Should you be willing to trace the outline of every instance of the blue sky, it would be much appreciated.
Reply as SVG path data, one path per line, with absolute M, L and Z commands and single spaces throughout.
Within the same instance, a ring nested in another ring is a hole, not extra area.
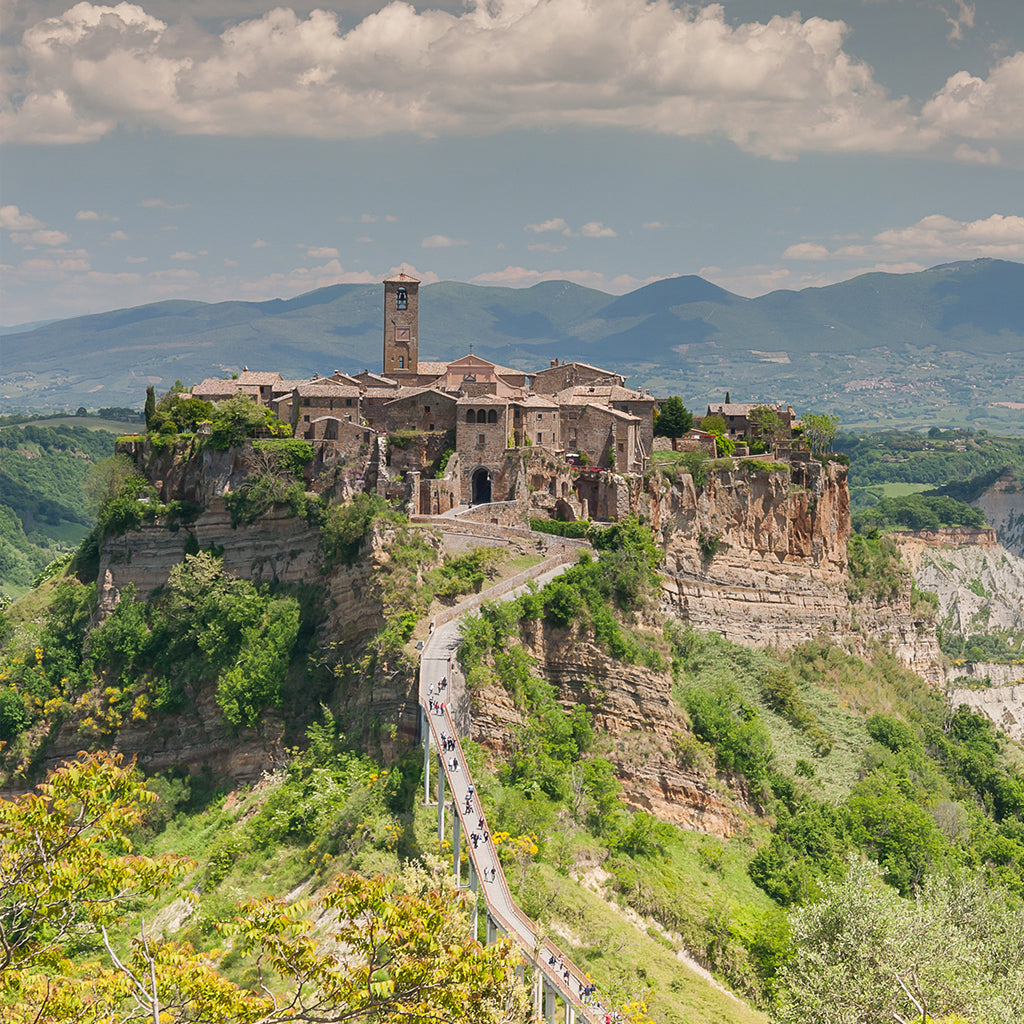
M 10 325 L 176 298 L 209 300 L 287 297 L 331 283 L 376 281 L 401 267 L 429 282 L 446 279 L 516 286 L 564 278 L 617 294 L 672 274 L 697 274 L 743 295 L 826 284 L 869 270 L 909 271 L 983 255 L 1024 261 L 1024 2 L 1012 0 L 813 0 L 796 11 L 781 0 L 728 0 L 715 4 L 625 0 L 505 0 L 427 5 L 352 3 L 273 8 L 250 0 L 148 0 L 110 5 L 29 0 L 3 0 L 0 207 L 1 323 Z

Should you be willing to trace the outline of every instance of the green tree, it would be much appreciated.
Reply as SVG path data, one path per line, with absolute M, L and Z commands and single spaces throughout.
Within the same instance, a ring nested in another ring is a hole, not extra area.
M 784 424 L 776 409 L 766 405 L 758 405 L 751 409 L 748 414 L 751 436 L 772 443 L 780 440 L 784 432 Z
M 835 439 L 839 424 L 839 416 L 830 414 L 819 414 L 807 413 L 802 417 L 804 426 L 803 435 L 813 455 L 820 459 L 832 450 L 832 445 Z
M 654 429 L 655 436 L 663 436 L 669 438 L 678 438 L 683 436 L 693 427 L 694 419 L 692 412 L 685 407 L 680 397 L 674 395 L 661 403 L 655 418 Z
M 147 431 L 154 429 L 154 419 L 156 411 L 156 401 L 154 388 L 153 384 L 146 387 L 146 396 L 144 408 L 144 418 Z
M 834 1024 L 888 1024 L 957 1015 L 988 1024 L 1011 1024 L 1024 1018 L 1024 943 L 1017 909 L 1006 904 L 1000 894 L 989 890 L 981 878 L 932 879 L 914 899 L 904 899 L 882 881 L 878 868 L 871 862 L 853 858 L 842 880 L 825 885 L 821 900 L 790 913 L 794 956 L 780 970 L 779 995 L 773 1016 L 781 1024 L 805 1024 L 810 1021 L 828 1021 Z
M 142 808 L 156 798 L 119 758 L 100 753 L 62 766 L 35 793 L 0 802 L 0 1002 L 6 1024 L 55 1024 L 71 1021 L 112 1024 L 143 1020 L 180 1024 L 202 1020 L 210 1024 L 283 1024 L 287 1022 L 421 1024 L 441 1020 L 469 1020 L 483 1024 L 524 1024 L 529 1015 L 525 990 L 515 977 L 520 958 L 507 939 L 483 948 L 468 932 L 464 898 L 443 870 L 408 869 L 405 874 L 370 878 L 342 875 L 311 899 L 289 904 L 267 898 L 249 901 L 217 929 L 233 943 L 235 956 L 264 982 L 258 993 L 239 988 L 220 973 L 218 954 L 197 953 L 189 944 L 164 941 L 147 934 L 137 912 L 190 869 L 190 862 L 175 856 L 148 857 L 132 854 L 131 837 L 142 822 Z M 117 949 L 105 929 L 121 921 L 136 935 L 127 949 Z M 318 938 L 313 924 L 330 921 L 328 937 Z

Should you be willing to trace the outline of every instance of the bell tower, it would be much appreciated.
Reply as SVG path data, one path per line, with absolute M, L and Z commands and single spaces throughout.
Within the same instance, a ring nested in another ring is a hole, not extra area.
M 386 376 L 397 377 L 418 372 L 418 288 L 420 281 L 402 272 L 384 280 L 384 328 L 382 373 Z

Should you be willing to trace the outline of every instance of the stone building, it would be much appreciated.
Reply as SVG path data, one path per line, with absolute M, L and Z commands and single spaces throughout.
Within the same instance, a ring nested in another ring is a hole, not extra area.
M 384 281 L 384 318 L 383 373 L 400 383 L 415 382 L 418 372 L 418 280 L 402 272 Z
M 465 500 L 474 504 L 506 499 L 507 495 L 502 493 L 496 486 L 499 476 L 503 476 L 511 435 L 511 428 L 508 398 L 493 395 L 459 397 L 456 407 L 456 450 L 460 456 L 463 479 L 462 492 Z
M 791 436 L 792 428 L 796 415 L 792 406 L 783 406 L 782 402 L 774 405 L 767 403 L 719 403 L 708 405 L 705 416 L 720 415 L 725 422 L 727 436 L 735 440 L 753 440 L 752 426 L 748 417 L 752 409 L 765 407 L 773 410 L 779 417 L 784 438 Z
M 550 362 L 549 367 L 532 374 L 532 387 L 535 392 L 543 394 L 555 394 L 566 389 L 582 385 L 595 385 L 600 384 L 605 386 L 624 385 L 625 379 L 622 375 L 581 362 L 563 362 L 555 359 Z

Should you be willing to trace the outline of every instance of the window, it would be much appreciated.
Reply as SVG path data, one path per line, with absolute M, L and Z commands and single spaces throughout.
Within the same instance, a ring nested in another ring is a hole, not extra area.
M 618 451 L 623 454 L 625 446 L 624 442 L 620 441 L 619 440 L 617 447 Z
M 398 360 L 400 370 L 404 368 L 404 356 L 400 356 Z
M 487 423 L 497 423 L 497 411 L 493 409 L 488 412 L 487 417 Z
M 308 423 L 310 422 L 310 416 L 306 414 L 303 418 L 303 422 Z
M 429 414 L 432 408 L 428 405 L 424 407 L 424 413 Z
M 429 424 L 429 431 L 433 431 L 435 430 L 435 426 L 433 423 Z
M 397 309 L 404 310 L 408 308 L 408 302 L 407 291 L 405 287 L 399 287 L 397 291 Z
M 543 418 L 543 413 L 538 413 L 537 416 L 537 420 L 542 422 Z
M 478 410 L 476 417 L 476 422 L 479 424 L 487 422 L 486 410 Z
M 539 432 L 536 436 L 538 444 L 542 444 L 542 439 L 543 435 Z
M 347 397 L 346 402 L 346 407 L 351 407 L 352 405 L 352 399 Z
M 468 410 L 466 414 L 466 423 L 474 423 L 476 420 L 476 416 L 473 410 Z
M 486 434 L 478 434 L 478 447 L 486 447 Z

